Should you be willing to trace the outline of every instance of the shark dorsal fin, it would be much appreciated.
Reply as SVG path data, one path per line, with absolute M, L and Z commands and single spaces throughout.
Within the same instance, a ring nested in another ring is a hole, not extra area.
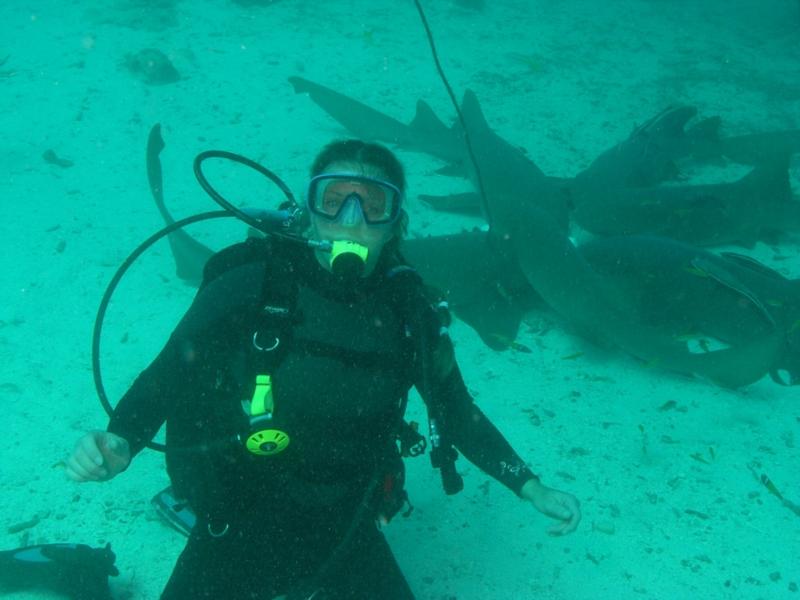
M 482 111 L 475 93 L 468 89 L 464 92 L 461 108 L 463 117 L 469 128 L 472 129 L 478 128 L 485 129 L 489 129 L 489 126 Z
M 446 135 L 449 133 L 449 129 L 436 115 L 431 107 L 423 100 L 418 100 L 416 107 L 416 112 L 414 117 L 409 126 L 415 130 Z

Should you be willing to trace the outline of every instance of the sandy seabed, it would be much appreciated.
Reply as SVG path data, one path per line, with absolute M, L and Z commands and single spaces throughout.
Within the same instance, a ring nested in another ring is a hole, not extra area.
M 161 455 L 145 451 L 124 475 L 105 485 L 68 483 L 58 465 L 84 431 L 106 425 L 92 386 L 90 335 L 101 294 L 115 269 L 133 247 L 161 225 L 145 179 L 144 144 L 151 125 L 162 123 L 167 201 L 177 217 L 215 208 L 193 180 L 190 162 L 199 151 L 215 147 L 240 152 L 267 164 L 300 195 L 308 165 L 321 144 L 346 134 L 306 97 L 295 95 L 286 78 L 296 74 L 334 88 L 406 122 L 411 119 L 417 98 L 424 98 L 448 121 L 453 112 L 436 71 L 412 2 L 318 2 L 285 0 L 254 7 L 229 2 L 47 1 L 28 3 L 16 0 L 0 6 L 2 217 L 0 342 L 3 454 L 1 548 L 64 541 L 113 546 L 121 576 L 111 582 L 116 598 L 157 598 L 185 540 L 158 520 L 148 499 L 168 483 Z M 457 321 L 452 329 L 464 377 L 480 405 L 547 484 L 576 494 L 585 516 L 579 532 L 561 539 L 547 536 L 545 519 L 462 459 L 465 492 L 446 498 L 426 458 L 409 461 L 408 490 L 416 509 L 409 519 L 398 518 L 385 530 L 416 595 L 423 600 L 533 598 L 576 600 L 603 598 L 794 598 L 800 581 L 800 520 L 757 480 L 747 466 L 756 463 L 789 498 L 800 503 L 800 408 L 797 391 L 764 380 L 737 392 L 649 368 L 574 336 L 550 313 L 533 313 L 517 338 L 533 352 L 492 352 L 469 327 Z M 717 0 L 489 1 L 481 12 L 445 0 L 425 3 L 444 67 L 456 92 L 475 90 L 491 127 L 530 156 L 548 175 L 572 176 L 650 117 L 672 103 L 695 104 L 703 116 L 721 115 L 728 135 L 800 126 L 800 13 L 796 2 L 776 0 L 748 3 Z M 103 369 L 110 395 L 116 399 L 159 349 L 194 293 L 177 279 L 166 244 L 150 252 L 126 279 L 110 309 L 103 347 Z M 400 152 L 409 174 L 411 236 L 461 230 L 478 221 L 433 213 L 415 194 L 465 191 L 468 183 L 434 174 L 441 163 L 424 155 Z M 163 50 L 183 77 L 176 83 L 149 86 L 125 69 L 126 57 L 146 48 Z M 747 252 L 790 277 L 800 277 L 800 237 L 787 235 L 779 244 L 759 244 Z M 191 233 L 215 248 L 243 238 L 245 228 L 228 222 L 194 227 Z M 410 416 L 424 420 L 419 399 L 412 400 Z M 47 149 L 72 166 L 44 161 Z M 36 525 L 11 533 L 15 525 L 31 520 Z M 796 191 L 800 172 L 796 163 L 791 172 Z

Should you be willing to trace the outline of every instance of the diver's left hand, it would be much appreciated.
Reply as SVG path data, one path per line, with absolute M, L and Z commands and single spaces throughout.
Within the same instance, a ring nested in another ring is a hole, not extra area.
M 543 514 L 558 521 L 560 521 L 548 529 L 549 534 L 558 536 L 567 534 L 576 530 L 581 519 L 581 514 L 578 500 L 570 494 L 544 486 L 538 479 L 530 479 L 523 486 L 520 493 L 523 498 L 531 502 L 536 509 Z

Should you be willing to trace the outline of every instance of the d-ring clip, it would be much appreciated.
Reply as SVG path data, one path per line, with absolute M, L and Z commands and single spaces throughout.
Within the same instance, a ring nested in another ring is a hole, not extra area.
M 252 342 L 255 348 L 260 351 L 264 352 L 268 352 L 273 351 L 279 346 L 280 342 L 278 336 L 274 337 L 274 341 L 271 345 L 267 346 L 263 346 L 258 343 L 258 337 L 260 331 L 256 330 L 253 335 Z
M 220 538 L 226 535 L 229 529 L 229 524 L 225 523 L 221 531 L 217 532 L 212 529 L 212 524 L 209 522 L 207 525 L 207 529 L 210 536 L 216 538 Z

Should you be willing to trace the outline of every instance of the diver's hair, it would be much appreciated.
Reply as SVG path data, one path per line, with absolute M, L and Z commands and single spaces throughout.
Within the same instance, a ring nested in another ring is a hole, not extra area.
M 376 168 L 394 185 L 405 195 L 406 181 L 404 168 L 394 153 L 383 145 L 371 143 L 356 139 L 346 139 L 332 141 L 324 147 L 315 158 L 311 168 L 310 177 L 312 178 L 323 173 L 327 167 L 336 162 L 350 162 L 359 163 Z M 405 237 L 408 227 L 408 214 L 402 209 L 394 228 L 395 237 L 399 239 Z
M 393 152 L 380 144 L 370 143 L 355 139 L 333 141 L 324 147 L 314 160 L 310 174 L 312 178 L 323 173 L 328 166 L 337 162 L 355 162 L 375 167 L 383 173 L 389 182 L 396 186 L 401 192 L 405 194 L 406 182 L 404 168 Z

